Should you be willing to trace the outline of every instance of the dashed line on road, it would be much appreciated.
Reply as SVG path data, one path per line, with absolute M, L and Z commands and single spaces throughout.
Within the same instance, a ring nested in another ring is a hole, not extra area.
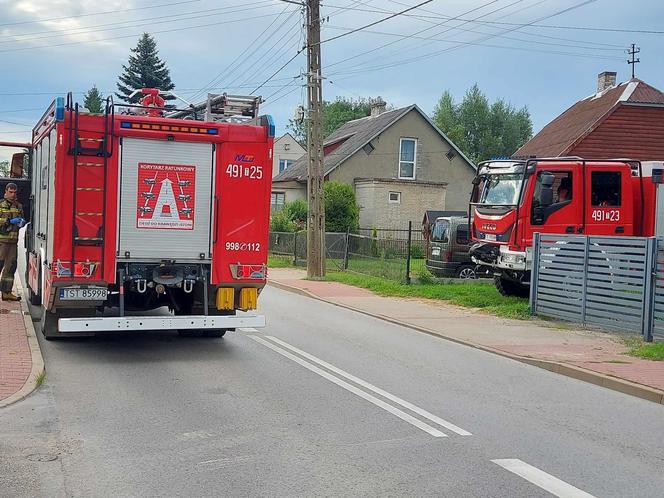
M 537 486 L 560 498 L 595 498 L 594 496 L 571 485 L 529 464 L 518 459 L 493 459 L 492 462 L 517 475 Z
M 461 436 L 471 436 L 471 433 L 429 412 L 419 407 L 361 379 L 312 355 L 293 346 L 273 336 L 266 336 L 266 338 L 319 365 L 354 383 L 359 385 L 411 411 Z
M 283 356 L 295 362 L 331 382 L 377 406 L 429 434 L 434 437 L 449 437 L 445 433 L 423 422 L 403 411 L 358 388 L 303 359 L 276 345 L 260 337 L 251 335 L 250 334 L 249 338 L 265 346 Z

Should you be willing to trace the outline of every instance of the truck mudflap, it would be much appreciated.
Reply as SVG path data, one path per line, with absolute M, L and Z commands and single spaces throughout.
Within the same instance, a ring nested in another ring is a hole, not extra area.
M 266 326 L 265 316 L 247 313 L 243 314 L 224 316 L 217 315 L 147 316 L 103 317 L 81 318 L 59 318 L 58 323 L 58 332 L 65 333 L 95 332 L 167 330 L 212 329 L 261 328 Z

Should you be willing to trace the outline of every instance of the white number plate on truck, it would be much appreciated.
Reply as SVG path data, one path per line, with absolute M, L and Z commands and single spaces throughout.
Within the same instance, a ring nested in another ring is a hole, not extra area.
M 106 300 L 108 292 L 106 288 L 60 288 L 60 300 L 78 300 L 82 301 L 89 300 L 95 301 L 100 300 Z

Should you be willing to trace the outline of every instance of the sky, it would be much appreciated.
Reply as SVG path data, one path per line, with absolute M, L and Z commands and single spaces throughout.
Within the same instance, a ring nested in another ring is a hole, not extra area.
M 425 0 L 322 0 L 322 54 L 325 100 L 380 96 L 395 108 L 415 104 L 431 115 L 439 98 L 448 89 L 458 101 L 475 82 L 491 101 L 502 98 L 518 108 L 528 107 L 536 131 L 578 100 L 596 92 L 598 72 L 616 71 L 620 82 L 632 77 L 626 51 L 632 42 L 641 49 L 635 76 L 664 91 L 664 1 L 650 0 L 434 0 L 400 15 L 392 16 Z M 261 112 L 274 116 L 278 135 L 284 132 L 298 105 L 306 104 L 302 75 L 306 70 L 302 11 L 298 5 L 275 0 L 0 0 L 0 141 L 29 141 L 31 128 L 54 99 L 71 91 L 82 104 L 84 92 L 95 84 L 106 96 L 116 90 L 117 79 L 141 33 L 148 32 L 154 35 L 162 59 L 167 62 L 177 94 L 188 101 L 199 101 L 209 92 L 264 96 Z M 0 148 L 0 160 L 7 158 L 8 149 Z M 383 20 L 357 32 L 350 31 Z

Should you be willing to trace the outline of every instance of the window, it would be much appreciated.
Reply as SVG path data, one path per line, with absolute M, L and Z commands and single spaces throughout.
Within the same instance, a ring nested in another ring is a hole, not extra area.
M 621 205 L 621 172 L 591 172 L 591 201 L 593 207 L 617 207 Z
M 400 192 L 389 192 L 389 196 L 388 201 L 389 203 L 393 203 L 400 204 Z
M 285 203 L 285 193 L 281 192 L 271 192 L 271 210 L 275 212 L 280 211 L 283 207 Z
M 376 148 L 369 142 L 363 146 L 363 151 L 368 155 Z
M 432 242 L 448 242 L 448 237 L 449 221 L 442 219 L 438 219 L 435 223 L 432 232 Z
M 400 142 L 399 165 L 399 179 L 415 179 L 416 157 L 416 153 L 417 139 L 411 138 L 401 138 Z
M 456 151 L 455 153 L 454 149 L 451 149 L 446 153 L 446 157 L 451 161 L 456 157 Z
M 469 244 L 469 235 L 468 226 L 466 225 L 459 225 L 457 228 L 457 243 L 460 245 L 465 245 Z
M 553 194 L 553 203 L 557 204 L 571 201 L 573 192 L 572 171 L 547 171 L 538 173 L 533 198 L 533 206 L 535 207 L 540 205 L 541 192 L 541 181 L 543 173 L 552 174 L 554 177 L 554 182 L 552 186 Z
M 279 162 L 279 171 L 280 173 L 286 170 L 290 166 L 292 165 L 294 161 L 293 160 L 285 159 L 280 159 Z

